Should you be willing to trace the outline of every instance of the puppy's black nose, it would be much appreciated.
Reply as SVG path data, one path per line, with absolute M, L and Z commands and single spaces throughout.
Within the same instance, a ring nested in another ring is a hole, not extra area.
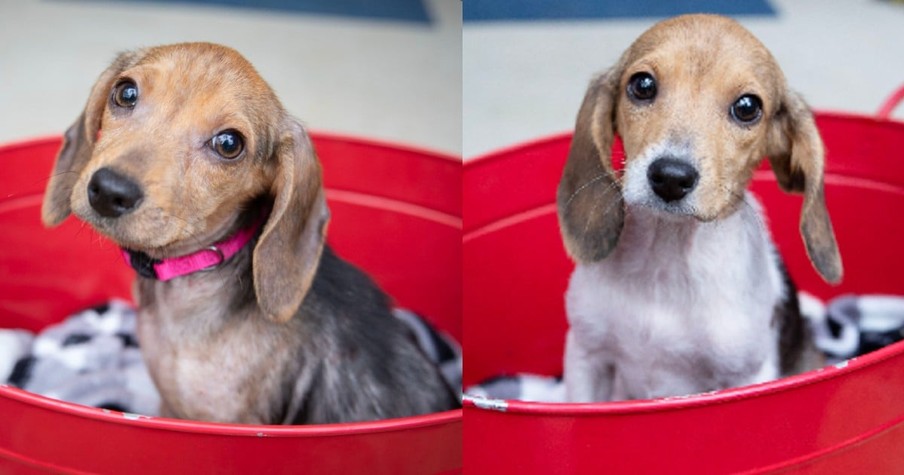
M 140 187 L 133 181 L 108 168 L 101 168 L 94 173 L 87 188 L 89 203 L 101 216 L 115 218 L 119 217 L 134 210 L 144 196 Z
M 698 181 L 699 174 L 695 168 L 690 164 L 674 158 L 661 158 L 654 161 L 650 166 L 647 174 L 649 182 L 654 192 L 666 202 L 676 201 L 682 199 L 694 189 Z

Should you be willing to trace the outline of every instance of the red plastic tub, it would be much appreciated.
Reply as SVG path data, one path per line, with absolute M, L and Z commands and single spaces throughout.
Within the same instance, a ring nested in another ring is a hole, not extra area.
M 511 400 L 465 401 L 464 455 L 469 473 L 557 474 L 562 473 L 696 474 L 780 471 L 797 473 L 878 474 L 904 473 L 904 342 L 847 362 L 783 380 L 700 396 L 664 400 L 587 404 L 531 403 Z M 572 266 L 561 244 L 555 211 L 555 191 L 568 151 L 571 135 L 560 135 L 494 153 L 464 164 L 464 312 L 467 324 L 465 386 L 495 375 L 524 372 L 546 375 L 561 375 L 566 326 L 563 297 Z M 807 260 L 798 231 L 800 197 L 781 193 L 767 165 L 756 174 L 752 187 L 764 204 L 775 240 L 800 288 L 825 299 L 846 293 L 886 293 L 904 295 L 904 247 L 900 243 L 904 228 L 904 123 L 889 120 L 888 115 L 904 94 L 898 94 L 877 118 L 835 113 L 816 114 L 827 149 L 826 198 L 845 265 L 844 282 L 836 288 L 823 283 Z
M 0 385 L 0 473 L 16 472 L 167 473 L 315 473 L 346 474 L 459 473 L 462 466 L 462 410 L 378 422 L 311 426 L 261 426 L 217 424 L 137 416 L 61 402 Z M 461 161 L 457 158 L 423 151 L 322 134 L 312 134 L 323 165 L 327 196 L 333 215 L 327 239 L 338 253 L 367 270 L 400 305 L 426 316 L 457 339 L 461 339 Z M 46 231 L 40 223 L 40 203 L 60 141 L 59 137 L 0 146 L 0 313 L 0 327 L 38 330 L 76 311 L 117 297 L 130 298 L 130 285 L 134 272 L 123 264 L 114 246 L 72 217 L 59 228 Z

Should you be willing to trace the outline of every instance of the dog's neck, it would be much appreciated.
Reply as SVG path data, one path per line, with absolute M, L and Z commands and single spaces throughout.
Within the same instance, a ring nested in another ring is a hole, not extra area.
M 219 267 L 228 261 L 245 247 L 251 243 L 260 231 L 267 216 L 267 210 L 262 210 L 246 224 L 225 238 L 217 241 L 192 253 L 180 256 L 163 259 L 156 259 L 143 252 L 122 248 L 122 254 L 127 264 L 131 266 L 140 276 L 165 282 L 175 278 L 199 272 L 207 272 Z
M 256 300 L 254 296 L 252 269 L 252 255 L 259 233 L 255 233 L 249 243 L 244 246 L 233 256 L 214 268 L 188 274 L 168 280 L 138 276 L 133 289 L 135 301 L 139 309 L 139 321 L 153 321 L 152 327 L 166 334 L 166 341 L 181 341 L 182 337 L 198 338 L 216 333 L 231 321 L 257 311 Z
M 759 215 L 759 205 L 753 197 L 745 196 L 744 202 L 727 215 L 716 220 L 707 222 L 700 221 L 692 217 L 672 216 L 642 206 L 628 206 L 626 210 L 625 225 L 618 245 L 612 255 L 614 261 L 620 261 L 633 268 L 662 268 L 665 262 L 675 265 L 679 262 L 694 265 L 688 258 L 701 252 L 711 254 L 716 248 L 729 249 L 736 247 L 749 236 L 768 233 Z

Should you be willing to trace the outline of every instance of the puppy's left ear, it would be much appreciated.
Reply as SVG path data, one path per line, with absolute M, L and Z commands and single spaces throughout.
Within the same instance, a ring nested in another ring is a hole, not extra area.
M 800 230 L 810 260 L 823 279 L 832 284 L 840 282 L 843 274 L 843 268 L 832 226 L 825 204 L 823 177 L 825 164 L 823 143 L 817 130 L 813 115 L 808 106 L 798 94 L 787 90 L 779 105 L 770 128 L 768 157 L 779 184 L 784 191 L 804 193 L 804 200 L 801 212 Z
M 324 246 L 326 229 L 330 214 L 325 201 L 320 165 L 308 135 L 297 121 L 287 117 L 276 152 L 277 168 L 271 192 L 275 197 L 273 207 L 253 253 L 253 268 L 254 288 L 259 306 L 271 320 L 282 323 L 288 321 L 296 312 L 312 284 Z

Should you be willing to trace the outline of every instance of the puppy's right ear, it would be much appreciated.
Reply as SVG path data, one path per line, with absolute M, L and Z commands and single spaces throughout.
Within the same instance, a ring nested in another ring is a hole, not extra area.
M 92 155 L 97 135 L 101 127 L 101 120 L 115 80 L 120 73 L 135 63 L 140 56 L 140 52 L 121 53 L 100 76 L 93 87 L 84 110 L 64 134 L 63 145 L 57 157 L 44 197 L 42 208 L 42 221 L 47 227 L 59 225 L 71 212 L 70 201 L 72 190 L 80 175 Z
M 557 192 L 557 206 L 560 229 L 567 252 L 577 262 L 595 262 L 604 258 L 616 247 L 624 222 L 624 205 L 621 190 L 611 164 L 611 148 L 614 136 L 614 117 L 622 67 L 615 67 L 593 80 L 589 86 L 579 112 L 569 154 Z

